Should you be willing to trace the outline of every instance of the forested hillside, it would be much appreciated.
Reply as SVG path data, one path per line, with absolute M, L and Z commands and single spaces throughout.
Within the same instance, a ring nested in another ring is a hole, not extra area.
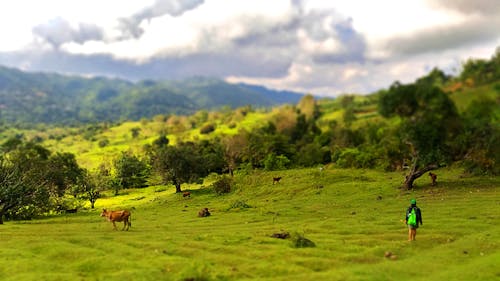
M 0 122 L 22 125 L 42 123 L 48 124 L 71 125 L 86 123 L 105 122 L 111 122 L 149 118 L 159 114 L 192 114 L 200 109 L 213 110 L 226 106 L 233 108 L 249 105 L 257 107 L 271 106 L 287 103 L 296 103 L 303 95 L 299 93 L 274 91 L 261 87 L 257 87 L 241 84 L 230 84 L 220 80 L 200 77 L 176 81 L 140 81 L 136 83 L 118 79 L 110 79 L 101 77 L 89 78 L 42 73 L 28 73 L 13 69 L 0 67 Z
M 449 76 L 435 68 L 425 76 L 407 84 L 396 82 L 388 87 L 368 96 L 347 95 L 336 99 L 316 99 L 310 95 L 303 96 L 298 103 L 268 108 L 245 106 L 232 110 L 228 108 L 216 111 L 199 110 L 189 115 L 181 115 L 158 111 L 154 118 L 116 123 L 98 123 L 75 127 L 40 126 L 29 130 L 3 124 L 1 137 L 0 180 L 19 189 L 6 193 L 1 202 L 14 202 L 1 212 L 10 217 L 28 217 L 54 207 L 46 202 L 60 202 L 59 197 L 70 194 L 76 198 L 95 199 L 101 190 L 113 190 L 117 193 L 122 189 L 137 188 L 155 184 L 176 186 L 176 192 L 182 192 L 184 184 L 197 182 L 211 174 L 225 174 L 246 173 L 252 170 L 280 171 L 285 169 L 333 165 L 338 168 L 376 169 L 382 171 L 402 171 L 402 187 L 412 189 L 416 180 L 432 171 L 450 167 L 462 169 L 465 175 L 500 175 L 500 51 L 489 60 L 471 60 L 465 63 L 462 73 L 456 77 Z M 138 85 L 153 92 L 164 88 L 156 83 L 144 81 Z M 206 80 L 196 80 L 189 91 L 194 94 L 207 83 L 215 84 Z M 19 194 L 33 194 L 23 198 L 30 201 L 18 201 Z M 102 99 L 115 96 L 111 90 Z M 231 184 L 222 178 L 222 187 Z M 127 88 L 127 82 L 115 83 Z M 168 86 L 175 93 L 175 83 Z M 178 95 L 186 99 L 190 96 Z

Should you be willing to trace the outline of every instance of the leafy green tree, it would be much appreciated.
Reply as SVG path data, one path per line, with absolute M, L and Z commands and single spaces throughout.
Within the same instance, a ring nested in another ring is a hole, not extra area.
M 456 142 L 463 155 L 465 167 L 468 172 L 475 174 L 490 174 L 495 175 L 500 173 L 500 146 L 498 145 L 500 141 L 500 121 L 498 115 L 495 114 L 495 111 L 499 106 L 498 102 L 488 99 L 473 101 L 466 110 L 463 115 L 464 121 L 464 130 L 462 135 L 458 138 Z
M 445 164 L 449 163 L 452 159 L 450 147 L 450 143 L 459 132 L 460 124 L 458 113 L 454 104 L 444 92 L 439 88 L 424 82 L 412 84 L 404 85 L 397 83 L 393 84 L 389 90 L 380 96 L 379 105 L 379 111 L 382 116 L 387 117 L 392 117 L 397 116 L 402 119 L 401 126 L 403 141 L 408 145 L 411 155 L 407 155 L 411 162 L 411 166 L 408 173 L 405 178 L 404 187 L 411 189 L 415 180 L 427 172 L 436 169 Z
M 238 165 L 242 160 L 243 151 L 248 144 L 247 139 L 243 133 L 241 133 L 236 135 L 232 136 L 225 137 L 222 141 L 224 148 L 224 157 L 226 164 L 228 170 L 230 175 L 233 176 L 234 172 Z
M 48 160 L 46 165 L 47 171 L 46 177 L 47 183 L 53 187 L 54 192 L 58 197 L 63 196 L 67 189 L 76 184 L 83 175 L 83 169 L 79 167 L 74 154 L 70 153 L 58 153 L 50 156 Z
M 167 135 L 162 135 L 153 141 L 153 145 L 157 147 L 160 147 L 165 146 L 169 144 L 169 139 L 165 136 Z
M 181 184 L 185 183 L 196 182 L 200 178 L 207 175 L 206 171 L 203 167 L 203 158 L 197 153 L 197 149 L 194 143 L 189 142 L 187 143 L 180 143 L 175 146 L 166 146 L 152 151 L 150 156 L 153 167 L 160 175 L 165 183 L 172 183 L 176 189 L 176 193 L 182 192 L 181 188 Z
M 97 171 L 92 173 L 87 170 L 82 171 L 83 176 L 80 179 L 77 185 L 77 190 L 75 191 L 79 194 L 82 194 L 82 197 L 89 201 L 93 210 L 95 208 L 95 204 L 98 198 L 100 198 L 100 193 L 104 190 L 109 189 L 111 185 L 111 178 L 107 175 L 100 172 L 102 171 Z
M 150 170 L 147 162 L 140 159 L 136 156 L 127 152 L 123 152 L 118 158 L 114 160 L 114 166 L 116 173 L 115 177 L 121 188 L 126 188 L 143 187 L 146 185 L 147 179 L 150 173 Z
M 30 171 L 24 170 L 18 163 L 9 161 L 1 157 L 0 160 L 0 224 L 3 224 L 3 219 L 5 215 L 11 218 L 30 218 L 35 214 L 43 212 L 49 204 L 50 195 L 46 183 L 38 181 L 36 177 L 31 177 Z
M 141 130 L 141 128 L 137 127 L 135 127 L 131 129 L 132 138 L 134 138 L 134 139 L 138 137 L 139 137 Z

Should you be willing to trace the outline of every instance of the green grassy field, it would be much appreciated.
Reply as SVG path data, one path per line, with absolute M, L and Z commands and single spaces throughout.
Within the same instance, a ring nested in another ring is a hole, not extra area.
M 231 193 L 219 197 L 212 192 L 209 179 L 203 185 L 186 185 L 182 188 L 191 192 L 190 199 L 174 193 L 174 187 L 155 186 L 144 189 L 122 191 L 121 195 L 102 198 L 97 201 L 95 210 L 82 210 L 75 214 L 67 214 L 29 221 L 7 222 L 0 226 L 0 280 L 472 280 L 500 280 L 500 200 L 499 194 L 500 178 L 461 177 L 458 170 L 438 169 L 438 186 L 430 187 L 428 176 L 417 179 L 415 191 L 397 189 L 402 180 L 402 172 L 386 173 L 368 170 L 345 170 L 326 167 L 322 172 L 318 168 L 273 172 L 254 172 L 248 175 L 238 174 L 235 178 L 236 183 Z M 407 229 L 403 222 L 405 210 L 411 198 L 416 198 L 423 215 L 423 226 L 418 230 L 416 242 L 407 242 Z M 132 226 L 130 231 L 114 231 L 111 224 L 99 216 L 101 208 L 129 208 L 132 212 Z M 315 243 L 315 247 L 297 248 L 295 242 L 302 237 Z M 208 207 L 212 215 L 200 219 L 197 214 L 202 207 Z M 290 232 L 290 239 L 279 239 L 271 237 L 274 233 Z M 272 176 L 283 176 L 279 184 L 272 185 Z M 383 257 L 387 251 L 393 252 L 393 258 Z

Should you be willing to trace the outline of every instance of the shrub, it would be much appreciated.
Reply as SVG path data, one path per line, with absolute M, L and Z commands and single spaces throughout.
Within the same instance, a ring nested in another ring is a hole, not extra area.
M 297 233 L 296 233 L 292 239 L 293 246 L 294 248 L 298 248 L 315 247 L 316 246 L 314 242 Z
M 207 124 L 205 125 L 201 128 L 200 129 L 200 134 L 208 134 L 214 131 L 215 131 L 215 125 L 211 124 Z
M 339 153 L 336 162 L 337 165 L 342 168 L 372 168 L 375 163 L 375 157 L 372 153 L 361 151 L 356 148 L 346 148 Z
M 237 200 L 232 203 L 228 209 L 228 210 L 233 209 L 244 209 L 251 208 L 251 206 L 249 205 L 244 201 Z
M 220 195 L 225 193 L 229 193 L 233 184 L 233 181 L 231 177 L 224 175 L 225 176 L 221 176 L 217 181 L 213 183 L 213 188 L 216 194 Z
M 109 144 L 109 140 L 107 139 L 101 139 L 98 143 L 98 145 L 101 149 L 102 148 L 108 145 Z
M 286 156 L 282 155 L 277 156 L 274 154 L 269 154 L 264 160 L 264 169 L 269 171 L 278 170 L 285 170 L 288 166 L 290 163 L 290 161 Z

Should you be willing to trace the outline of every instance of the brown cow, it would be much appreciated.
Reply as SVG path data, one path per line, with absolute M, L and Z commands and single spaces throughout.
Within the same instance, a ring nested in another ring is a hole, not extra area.
M 190 197 L 191 193 L 187 191 L 185 192 L 183 192 L 183 197 Z
M 429 176 L 431 177 L 431 185 L 434 186 L 436 185 L 437 175 L 433 173 L 429 172 Z
M 112 222 L 113 225 L 115 230 L 117 230 L 115 222 L 124 222 L 124 226 L 123 226 L 122 230 L 128 230 L 131 225 L 131 214 L 130 212 L 126 210 L 114 211 L 109 211 L 105 209 L 104 208 L 101 214 L 101 217 L 106 217 L 108 221 Z

